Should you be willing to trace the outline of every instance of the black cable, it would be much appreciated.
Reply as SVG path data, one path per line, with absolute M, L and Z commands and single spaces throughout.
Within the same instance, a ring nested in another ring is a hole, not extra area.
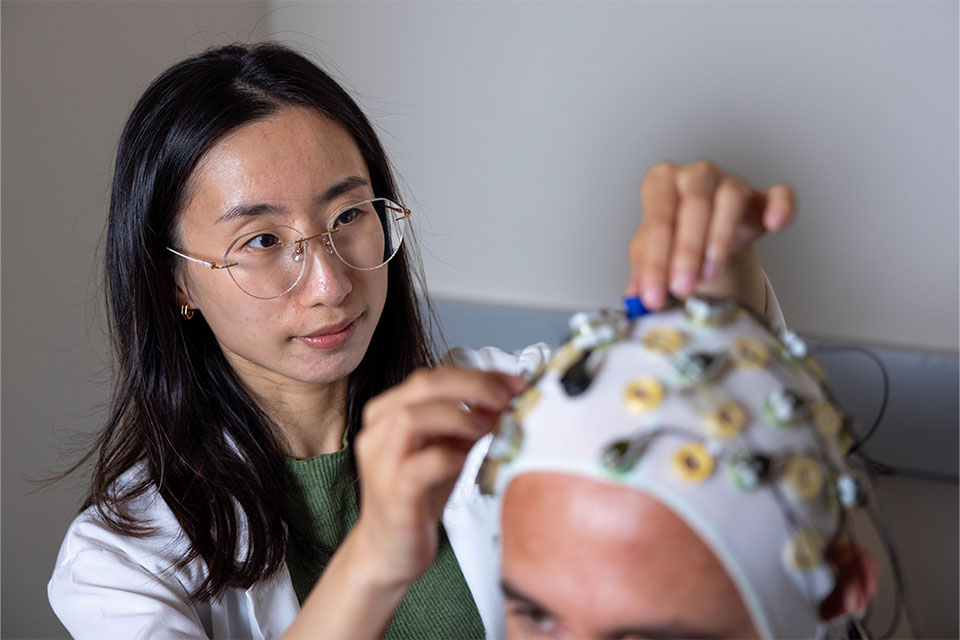
M 858 353 L 867 357 L 875 363 L 882 376 L 883 386 L 881 404 L 876 417 L 870 427 L 862 436 L 858 437 L 848 452 L 848 455 L 856 455 L 863 461 L 870 475 L 909 477 L 929 481 L 940 482 L 950 484 L 960 484 L 960 477 L 956 474 L 894 466 L 878 460 L 869 455 L 863 448 L 866 443 L 878 430 L 888 408 L 890 392 L 890 378 L 888 370 L 881 358 L 866 348 L 852 346 L 834 345 L 818 346 L 813 347 L 814 352 L 851 352 Z
M 871 457 L 863 448 L 865 444 L 877 431 L 887 410 L 890 391 L 890 382 L 889 373 L 884 363 L 877 355 L 865 348 L 850 346 L 822 346 L 814 349 L 823 352 L 854 352 L 866 356 L 877 365 L 883 380 L 883 389 L 881 405 L 874 421 L 864 435 L 859 437 L 850 449 L 848 454 L 856 454 L 863 462 L 869 476 L 901 476 L 957 484 L 958 476 L 954 474 L 893 466 L 879 461 Z M 882 634 L 876 635 L 867 629 L 869 636 L 884 639 L 891 638 L 899 626 L 901 619 L 905 619 L 909 631 L 916 635 L 916 630 L 906 594 L 906 588 L 901 563 L 891 533 L 883 520 L 879 503 L 875 492 L 871 491 L 866 510 L 874 529 L 880 536 L 893 572 L 894 582 L 894 616 Z
M 866 356 L 876 364 L 882 376 L 883 386 L 881 405 L 875 419 L 866 433 L 859 437 L 849 451 L 848 455 L 856 453 L 877 431 L 887 410 L 890 391 L 890 379 L 888 371 L 882 360 L 876 354 L 865 348 L 852 346 L 829 345 L 815 347 L 814 350 L 820 352 L 854 352 Z
M 891 534 L 883 519 L 880 506 L 875 492 L 871 492 L 866 511 L 875 531 L 879 534 L 890 563 L 894 579 L 894 593 L 895 597 L 894 616 L 884 633 L 878 636 L 872 633 L 870 635 L 882 640 L 890 639 L 899 627 L 901 619 L 905 619 L 908 632 L 914 637 L 923 637 L 917 631 L 909 602 L 907 598 L 905 581 L 901 563 Z
M 866 455 L 865 452 L 859 452 L 858 455 L 864 463 L 867 471 L 872 476 L 880 476 L 909 477 L 927 481 L 939 482 L 949 484 L 960 484 L 960 478 L 957 474 L 953 474 L 945 472 L 931 471 L 902 467 L 896 467 L 879 461 Z

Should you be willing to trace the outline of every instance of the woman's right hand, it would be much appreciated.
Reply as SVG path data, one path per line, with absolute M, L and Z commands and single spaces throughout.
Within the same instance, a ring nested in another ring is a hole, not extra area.
M 356 439 L 356 457 L 359 471 L 361 507 L 359 521 L 349 536 L 377 560 L 378 572 L 385 585 L 406 587 L 421 576 L 432 564 L 437 550 L 439 521 L 448 498 L 462 469 L 467 453 L 479 438 L 491 431 L 513 395 L 523 389 L 524 379 L 499 373 L 452 367 L 416 371 L 406 381 L 369 401 L 363 413 L 363 427 Z
M 451 367 L 417 371 L 404 382 L 369 401 L 363 412 L 363 427 L 354 443 L 360 481 L 360 518 L 336 552 L 283 638 L 380 638 L 410 585 L 430 567 L 437 552 L 439 520 L 471 447 L 481 437 L 492 430 L 513 395 L 525 386 L 523 379 L 499 373 Z

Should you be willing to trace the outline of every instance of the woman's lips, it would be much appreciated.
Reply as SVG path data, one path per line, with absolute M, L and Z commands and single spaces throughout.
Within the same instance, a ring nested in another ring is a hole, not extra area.
M 356 327 L 359 316 L 334 326 L 323 328 L 307 336 L 299 336 L 294 339 L 315 348 L 327 350 L 338 348 L 348 341 L 352 335 Z

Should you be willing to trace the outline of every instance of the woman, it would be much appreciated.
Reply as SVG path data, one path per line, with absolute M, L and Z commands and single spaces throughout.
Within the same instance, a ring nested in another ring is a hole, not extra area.
M 400 204 L 384 151 L 359 107 L 324 73 L 293 51 L 271 44 L 220 48 L 180 63 L 155 80 L 134 108 L 120 140 L 111 198 L 106 262 L 111 328 L 117 353 L 117 378 L 110 417 L 88 457 L 96 462 L 91 490 L 65 538 L 49 588 L 50 604 L 76 637 L 470 637 L 503 635 L 492 545 L 496 509 L 473 491 L 471 473 L 485 445 L 477 445 L 524 382 L 516 376 L 544 359 L 541 346 L 518 354 L 461 351 L 454 361 L 475 367 L 437 367 L 414 290 L 412 265 L 400 242 L 408 211 Z M 642 293 L 649 306 L 662 305 L 667 289 L 688 296 L 700 280 L 766 309 L 768 292 L 750 243 L 765 230 L 781 229 L 793 214 L 793 193 L 782 185 L 762 194 L 703 161 L 686 167 L 658 164 L 644 180 L 645 221 L 630 247 L 633 272 L 626 293 Z

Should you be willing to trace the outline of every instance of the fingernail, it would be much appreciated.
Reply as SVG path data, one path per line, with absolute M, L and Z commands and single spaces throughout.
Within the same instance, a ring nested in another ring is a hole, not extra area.
M 689 270 L 680 270 L 675 273 L 671 283 L 671 289 L 676 296 L 683 297 L 687 296 L 692 292 L 695 282 L 693 275 Z
M 769 229 L 780 229 L 786 221 L 787 215 L 783 210 L 775 209 L 768 214 L 769 221 L 768 226 Z
M 649 286 L 644 290 L 643 301 L 647 308 L 658 309 L 662 306 L 665 300 L 665 292 L 663 288 L 659 286 Z
M 718 263 L 713 259 L 709 258 L 705 260 L 702 269 L 702 279 L 708 281 L 713 280 L 718 274 L 719 268 Z

